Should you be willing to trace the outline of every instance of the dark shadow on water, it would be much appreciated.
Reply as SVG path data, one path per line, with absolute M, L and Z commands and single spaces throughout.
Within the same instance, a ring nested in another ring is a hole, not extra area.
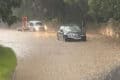
M 114 69 L 108 74 L 104 80 L 120 80 L 120 66 Z
M 79 39 L 68 39 L 64 42 L 87 42 L 89 40 L 85 39 L 87 40 Z

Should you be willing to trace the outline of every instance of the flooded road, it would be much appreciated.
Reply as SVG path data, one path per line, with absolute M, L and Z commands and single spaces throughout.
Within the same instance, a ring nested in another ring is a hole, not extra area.
M 110 71 L 113 69 L 119 66 L 120 66 L 120 49 L 110 43 L 108 43 L 104 37 L 100 35 L 96 34 L 88 34 L 88 41 L 86 42 L 68 42 L 58 41 L 56 38 L 56 34 L 52 32 L 46 33 L 48 32 L 19 32 L 11 30 L 0 30 L 0 43 L 5 46 L 11 47 L 16 53 L 16 55 L 18 59 L 18 64 L 16 69 L 15 76 L 14 75 L 15 80 L 110 80 L 105 77 L 110 73 Z

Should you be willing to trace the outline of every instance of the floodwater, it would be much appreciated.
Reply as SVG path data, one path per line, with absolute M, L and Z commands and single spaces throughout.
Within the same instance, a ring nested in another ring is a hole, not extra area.
M 89 39 L 85 42 L 70 42 L 58 41 L 56 37 L 56 33 L 52 32 L 20 32 L 13 30 L 0 30 L 0 43 L 5 46 L 11 47 L 16 53 L 17 58 L 18 60 L 18 64 L 15 72 L 14 79 L 15 80 L 110 80 L 110 77 L 108 77 L 111 71 L 120 66 L 120 52 L 119 48 L 114 45 L 108 41 L 107 40 L 106 38 L 98 34 L 87 34 L 88 38 Z M 119 79 L 115 79 L 113 80 L 117 80 Z

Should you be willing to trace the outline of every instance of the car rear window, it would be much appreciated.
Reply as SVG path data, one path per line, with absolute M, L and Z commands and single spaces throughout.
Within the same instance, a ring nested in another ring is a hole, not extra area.
M 30 23 L 30 26 L 34 26 L 34 24 L 32 23 Z
M 36 23 L 36 25 L 41 26 L 42 24 L 43 23 L 40 22 Z

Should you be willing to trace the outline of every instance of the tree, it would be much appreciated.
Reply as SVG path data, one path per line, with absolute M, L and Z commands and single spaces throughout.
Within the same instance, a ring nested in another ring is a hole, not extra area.
M 16 21 L 17 17 L 15 16 L 13 16 L 13 9 L 19 7 L 20 7 L 21 0 L 0 0 L 0 18 L 2 18 L 3 22 L 8 23 L 8 25 L 10 25 L 14 23 Z
M 32 14 L 32 19 L 48 20 L 56 19 L 60 21 L 61 22 L 65 22 L 69 23 L 67 22 L 81 23 L 86 18 L 88 10 L 88 0 L 24 0 L 24 2 L 21 7 L 23 8 L 21 10 L 25 9 L 23 10 L 26 12 L 22 12 L 27 14 L 25 15 L 28 15 L 29 18 L 31 18 L 31 15 L 28 14 L 30 13 Z M 23 15 L 25 14 L 21 14 Z M 31 10 L 33 11 L 30 11 Z
M 86 19 L 88 11 L 88 0 L 64 0 L 64 1 L 66 5 L 66 7 L 65 12 L 66 10 L 65 14 L 66 12 L 66 17 L 67 21 L 72 22 L 76 22 L 80 24 L 87 22 L 86 21 Z
M 63 11 L 64 5 L 63 0 L 33 0 L 33 4 L 34 4 L 33 8 L 34 12 L 34 16 L 39 16 L 39 18 L 44 19 L 50 19 L 55 18 L 61 16 Z
M 116 20 L 120 20 L 120 7 L 119 3 L 120 5 L 120 0 L 89 0 L 90 13 L 93 15 L 94 15 L 94 16 L 97 20 L 99 22 L 105 22 L 109 20 L 109 18 L 112 18 Z

